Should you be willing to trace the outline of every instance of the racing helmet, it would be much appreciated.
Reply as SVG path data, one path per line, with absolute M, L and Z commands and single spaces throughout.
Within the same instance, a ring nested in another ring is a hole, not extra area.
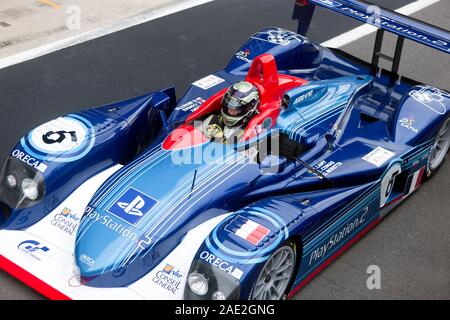
M 224 124 L 231 127 L 241 124 L 246 121 L 255 113 L 260 101 L 260 97 L 258 89 L 253 85 L 245 80 L 232 85 L 225 94 L 222 101 L 222 108 L 221 113 Z

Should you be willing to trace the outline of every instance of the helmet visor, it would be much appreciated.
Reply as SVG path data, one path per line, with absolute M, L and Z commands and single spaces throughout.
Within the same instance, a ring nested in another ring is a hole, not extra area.
M 235 117 L 245 113 L 246 111 L 245 109 L 246 105 L 242 100 L 235 97 L 228 93 L 226 93 L 224 97 L 222 105 L 223 105 L 223 110 L 225 114 Z

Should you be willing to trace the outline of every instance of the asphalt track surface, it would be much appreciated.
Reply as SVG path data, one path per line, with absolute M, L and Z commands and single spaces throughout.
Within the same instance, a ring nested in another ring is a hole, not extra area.
M 296 31 L 296 22 L 291 19 L 293 0 L 218 0 L 211 3 L 143 24 L 32 60 L 0 70 L 0 158 L 4 159 L 21 136 L 36 126 L 60 115 L 175 85 L 180 96 L 189 83 L 225 65 L 232 55 L 252 33 L 269 26 L 278 26 Z M 373 230 L 327 268 L 296 295 L 293 299 L 450 299 L 450 196 L 450 164 L 448 161 L 431 180 Z M 449 90 L 450 57 L 407 43 L 402 73 Z M 319 44 L 361 24 L 318 8 L 308 37 Z M 0 271 L 0 299 L 42 299 L 43 297 L 8 275 Z M 413 16 L 450 30 L 450 2 L 444 0 L 421 11 Z M 365 58 L 369 56 L 373 42 L 370 35 L 345 47 L 346 51 Z M 367 269 L 371 265 L 378 265 L 381 271 L 381 290 L 367 290 Z M 387 8 L 396 9 L 413 1 L 372 1 Z

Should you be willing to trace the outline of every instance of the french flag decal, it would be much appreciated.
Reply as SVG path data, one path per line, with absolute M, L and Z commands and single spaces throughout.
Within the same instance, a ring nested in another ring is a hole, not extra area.
M 405 190 L 406 195 L 408 195 L 410 194 L 420 187 L 425 170 L 425 166 L 422 167 L 422 168 L 418 170 L 413 174 L 409 176 L 407 182 Z
M 247 241 L 256 246 L 270 233 L 270 230 L 262 225 L 241 216 L 237 216 L 225 229 L 230 232 Z

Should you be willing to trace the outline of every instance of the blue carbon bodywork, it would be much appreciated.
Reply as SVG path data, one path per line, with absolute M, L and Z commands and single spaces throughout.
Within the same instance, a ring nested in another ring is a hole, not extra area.
M 10 155 L 41 172 L 45 181 L 45 197 L 27 208 L 11 207 L 10 216 L 0 222 L 2 229 L 23 230 L 41 220 L 86 180 L 118 163 L 125 165 L 105 181 L 90 201 L 77 233 L 74 259 L 87 286 L 99 287 L 122 287 L 133 283 L 151 271 L 181 243 L 188 232 L 202 223 L 227 212 L 233 212 L 214 228 L 197 251 L 192 269 L 199 263 L 236 278 L 240 284 L 239 298 L 250 298 L 255 280 L 266 261 L 275 250 L 288 241 L 295 242 L 299 262 L 291 287 L 298 286 L 352 239 L 377 221 L 395 206 L 394 200 L 408 195 L 411 189 L 407 184 L 416 172 L 428 166 L 428 156 L 438 129 L 449 115 L 450 94 L 435 88 L 403 82 L 391 87 L 389 75 L 371 76 L 368 66 L 313 43 L 298 34 L 278 28 L 269 28 L 257 33 L 237 51 L 225 68 L 213 73 L 220 81 L 210 87 L 192 84 L 177 102 L 173 89 L 150 93 L 133 99 L 66 116 L 85 137 L 75 149 L 57 154 L 47 153 L 36 142 L 36 131 L 25 136 Z M 181 150 L 167 150 L 161 147 L 167 136 L 208 98 L 246 76 L 254 58 L 265 53 L 273 54 L 279 73 L 304 78 L 308 83 L 284 93 L 280 113 L 274 127 L 249 141 L 233 145 L 206 142 Z M 274 162 L 283 165 L 268 173 L 266 164 L 254 161 L 247 152 L 249 148 L 276 136 L 282 136 L 294 146 L 299 144 L 304 148 L 296 159 L 275 157 Z M 239 231 L 247 224 L 259 228 L 256 237 L 245 239 Z M 58 139 L 55 133 L 38 133 L 37 137 L 46 136 L 46 140 Z M 387 190 L 394 169 L 398 176 Z M 209 161 L 198 161 L 197 155 L 207 156 Z
M 135 155 L 139 144 L 148 136 L 159 134 L 162 125 L 159 115 L 159 108 L 170 110 L 173 105 L 174 89 L 169 89 L 161 92 L 148 94 L 124 101 L 68 115 L 63 119 L 72 119 L 81 123 L 86 130 L 86 135 L 77 148 L 66 152 L 49 153 L 32 144 L 32 138 L 33 131 L 23 138 L 16 146 L 11 153 L 12 158 L 21 153 L 28 155 L 32 160 L 27 163 L 37 162 L 45 164 L 44 176 L 46 187 L 44 200 L 29 208 L 13 208 L 9 219 L 3 221 L 2 228 L 11 230 L 24 229 L 36 223 L 54 209 L 83 182 L 100 172 L 116 164 L 129 162 Z M 146 126 L 151 126 L 149 131 Z

